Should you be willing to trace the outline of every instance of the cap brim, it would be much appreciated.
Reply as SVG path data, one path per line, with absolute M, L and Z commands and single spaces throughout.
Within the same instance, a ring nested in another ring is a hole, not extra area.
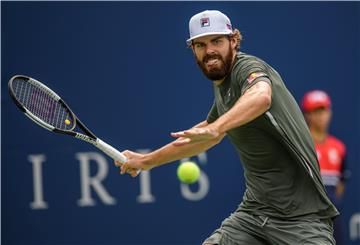
M 229 35 L 234 33 L 230 30 L 229 31 L 223 32 L 208 32 L 197 35 L 190 38 L 186 40 L 187 45 L 191 45 L 192 40 L 196 39 L 196 38 L 212 35 Z
M 310 105 L 307 106 L 302 108 L 304 112 L 311 112 L 317 109 L 323 108 L 328 109 L 331 107 L 330 104 L 324 103 L 319 103 L 312 105 L 308 106 Z

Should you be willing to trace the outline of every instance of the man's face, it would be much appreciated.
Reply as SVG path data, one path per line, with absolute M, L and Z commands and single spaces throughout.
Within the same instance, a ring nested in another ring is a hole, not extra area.
M 193 40 L 192 48 L 197 62 L 206 77 L 213 81 L 220 80 L 227 76 L 230 72 L 234 58 L 236 42 L 223 35 L 208 35 L 210 36 L 200 37 Z
M 323 131 L 325 130 L 326 131 L 327 130 L 330 123 L 331 117 L 331 113 L 332 115 L 330 108 L 329 108 L 322 107 L 306 113 L 305 112 L 305 116 L 310 128 L 312 128 Z

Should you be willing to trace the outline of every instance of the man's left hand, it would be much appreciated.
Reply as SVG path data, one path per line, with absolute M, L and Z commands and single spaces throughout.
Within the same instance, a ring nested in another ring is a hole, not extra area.
M 177 146 L 181 146 L 186 144 L 205 141 L 210 141 L 216 139 L 220 135 L 219 131 L 216 128 L 209 126 L 204 127 L 200 128 L 192 128 L 184 131 L 174 132 L 176 133 L 171 133 L 171 136 L 179 139 L 175 141 L 174 140 L 173 145 Z

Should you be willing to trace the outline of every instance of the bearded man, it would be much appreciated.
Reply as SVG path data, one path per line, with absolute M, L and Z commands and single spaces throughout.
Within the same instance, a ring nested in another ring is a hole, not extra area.
M 124 164 L 116 163 L 121 169 L 121 173 L 128 173 L 135 177 L 139 170 L 147 170 L 177 160 L 199 154 L 214 146 L 227 136 L 234 145 L 240 157 L 244 170 L 246 189 L 242 201 L 237 210 L 222 222 L 221 226 L 202 243 L 208 245 L 221 245 L 292 244 L 335 244 L 333 236 L 332 219 L 339 214 L 325 193 L 319 170 L 319 165 L 311 136 L 301 111 L 277 71 L 261 59 L 238 51 L 242 40 L 241 32 L 233 28 L 228 17 L 219 11 L 214 10 L 197 13 L 189 21 L 190 38 L 186 42 L 192 50 L 196 61 L 206 77 L 212 81 L 214 89 L 214 102 L 206 119 L 188 130 L 171 133 L 176 140 L 150 153 L 140 154 L 128 150 L 123 152 L 129 160 Z M 219 165 L 219 171 L 227 171 L 226 162 Z

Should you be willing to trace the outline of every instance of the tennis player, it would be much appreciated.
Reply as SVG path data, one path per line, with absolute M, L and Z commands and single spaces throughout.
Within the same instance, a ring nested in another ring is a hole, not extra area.
M 121 173 L 131 172 L 132 176 L 136 176 L 135 169 L 147 170 L 180 159 L 196 155 L 214 146 L 222 140 L 225 135 L 229 137 L 239 154 L 244 170 L 246 189 L 242 201 L 237 210 L 222 222 L 221 226 L 206 239 L 203 244 L 235 245 L 278 244 L 335 244 L 333 237 L 332 219 L 339 214 L 326 195 L 319 171 L 319 165 L 311 136 L 301 111 L 296 102 L 285 86 L 278 72 L 261 59 L 238 51 L 240 47 L 242 36 L 239 30 L 233 28 L 228 17 L 219 11 L 204 11 L 193 16 L 189 23 L 190 36 L 187 41 L 202 72 L 213 83 L 215 99 L 206 120 L 187 130 L 171 133 L 176 140 L 148 154 L 141 154 L 130 151 L 123 151 L 129 160 L 121 166 Z M 227 168 L 219 165 L 219 171 Z

